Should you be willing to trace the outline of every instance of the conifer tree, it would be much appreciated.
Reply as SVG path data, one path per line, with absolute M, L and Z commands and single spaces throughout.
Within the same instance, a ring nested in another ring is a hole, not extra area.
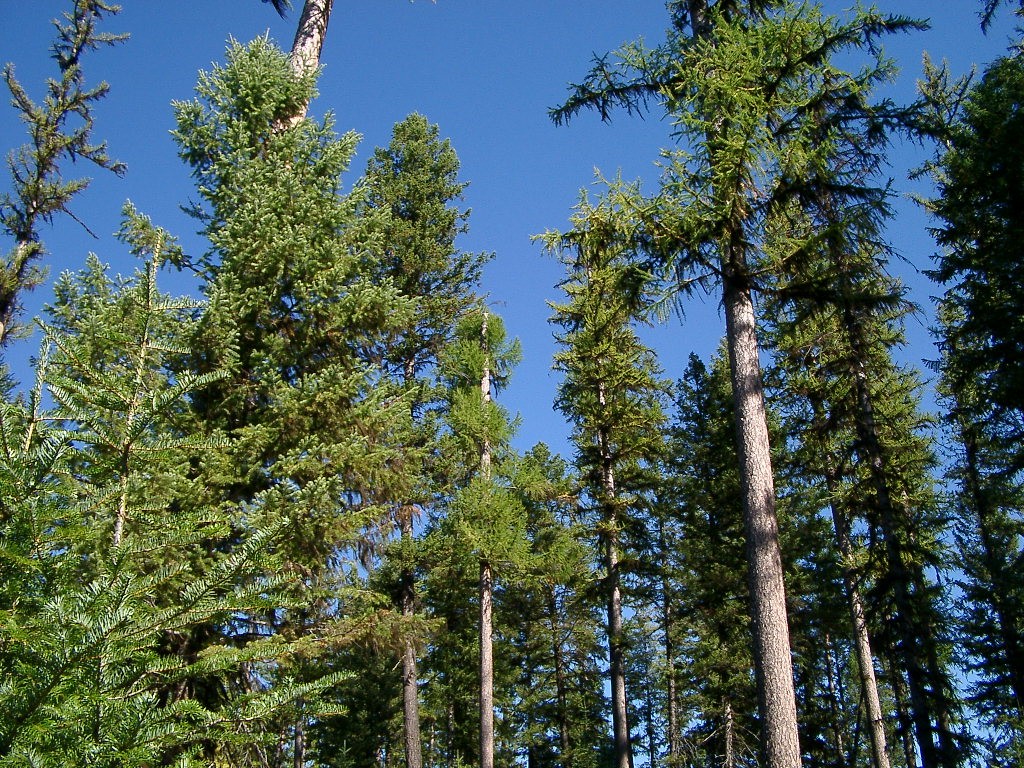
M 928 205 L 940 222 L 935 234 L 942 249 L 932 276 L 945 290 L 939 301 L 940 392 L 949 406 L 947 420 L 955 441 L 954 463 L 948 477 L 955 485 L 954 499 L 966 596 L 962 613 L 964 645 L 972 652 L 970 666 L 979 676 L 970 699 L 993 732 L 986 746 L 996 761 L 1013 761 L 1021 756 L 1020 724 L 1024 706 L 1024 624 L 1019 610 L 1021 499 L 1024 453 L 1021 449 L 1023 403 L 1018 359 L 1024 340 L 1019 319 L 1024 302 L 1017 273 L 1023 220 L 1016 208 L 1024 198 L 1016 169 L 1024 165 L 1020 133 L 1019 101 L 1024 89 L 1024 71 L 1019 54 L 994 61 L 960 104 L 952 104 L 953 119 L 941 135 L 943 150 L 934 168 L 940 195 Z
M 2 655 L 5 678 L 0 751 L 11 764 L 143 766 L 173 760 L 182 765 L 205 765 L 218 758 L 262 751 L 264 730 L 281 708 L 300 696 L 315 701 L 320 685 L 290 685 L 283 677 L 271 697 L 233 686 L 239 662 L 270 671 L 282 649 L 274 644 L 253 644 L 246 652 L 211 654 L 200 660 L 166 652 L 172 638 L 212 625 L 227 633 L 235 616 L 281 600 L 280 581 L 265 576 L 277 567 L 266 553 L 274 531 L 254 531 L 230 553 L 206 553 L 199 544 L 213 532 L 229 528 L 225 511 L 202 506 L 201 481 L 193 470 L 224 438 L 197 432 L 189 416 L 189 400 L 219 377 L 217 373 L 195 375 L 174 369 L 193 322 L 195 301 L 166 298 L 155 287 L 156 264 L 175 251 L 169 238 L 129 208 L 122 237 L 146 262 L 145 270 L 128 280 L 110 280 L 94 257 L 80 277 L 62 276 L 47 333 L 48 352 L 40 362 L 38 383 L 27 410 L 20 414 L 12 403 L 4 405 L 3 433 L 4 562 L 25 569 L 24 594 L 5 593 L 4 619 L 10 640 Z M 214 706 L 206 706 L 182 691 L 197 679 L 226 693 Z M 49 413 L 41 411 L 44 390 L 57 405 Z
M 310 98 L 316 73 L 296 75 L 284 54 L 263 38 L 247 46 L 231 44 L 225 65 L 201 74 L 195 100 L 176 104 L 179 151 L 192 168 L 202 202 L 192 206 L 211 247 L 202 257 L 179 260 L 200 274 L 209 303 L 198 326 L 191 364 L 198 370 L 224 369 L 227 375 L 196 401 L 196 416 L 208 430 L 220 430 L 234 439 L 231 449 L 211 458 L 210 503 L 235 503 L 261 493 L 275 501 L 252 509 L 227 537 L 210 545 L 229 549 L 250 526 L 284 525 L 288 533 L 279 548 L 301 609 L 247 616 L 239 644 L 267 634 L 303 640 L 309 652 L 301 661 L 315 670 L 328 649 L 365 636 L 379 607 L 354 598 L 348 575 L 361 545 L 379 529 L 388 511 L 381 499 L 409 498 L 411 480 L 402 473 L 402 446 L 411 444 L 409 401 L 368 355 L 392 328 L 403 327 L 411 313 L 409 304 L 387 279 L 376 284 L 363 270 L 369 254 L 381 254 L 378 221 L 386 212 L 356 217 L 357 199 L 342 194 L 341 179 L 355 146 L 355 135 L 336 136 L 329 117 L 320 123 L 305 119 L 283 130 L 277 124 Z M 280 724 L 298 754 L 304 751 L 311 714 L 297 710 L 293 722 Z M 182 653 L 198 653 L 208 640 L 198 635 L 183 639 Z
M 961 757 L 952 728 L 958 709 L 941 648 L 948 642 L 938 593 L 925 577 L 925 567 L 943 562 L 940 534 L 943 528 L 930 474 L 934 462 L 924 417 L 920 413 L 917 377 L 893 364 L 890 350 L 902 342 L 901 318 L 910 310 L 900 299 L 901 287 L 884 273 L 884 258 L 877 250 L 877 223 L 873 213 L 884 209 L 883 199 L 854 178 L 843 187 L 858 190 L 859 200 L 843 215 L 833 206 L 837 196 L 826 192 L 817 200 L 820 207 L 806 206 L 801 214 L 820 215 L 813 225 L 791 222 L 784 239 L 811 245 L 803 250 L 797 275 L 780 264 L 778 297 L 771 302 L 771 341 L 778 354 L 782 396 L 788 405 L 795 433 L 804 447 L 802 473 L 809 473 L 812 486 L 822 483 L 831 509 L 838 553 L 843 563 L 845 584 L 876 766 L 889 761 L 879 696 L 876 690 L 867 613 L 884 610 L 892 619 L 878 638 L 884 641 L 894 675 L 906 676 L 914 735 L 926 765 L 956 765 Z M 872 532 L 867 566 L 855 550 L 853 530 L 863 524 Z M 818 240 L 797 235 L 803 225 L 823 234 Z M 900 722 L 905 744 L 911 741 L 909 720 Z M 877 579 L 870 591 L 864 588 L 869 579 Z
M 573 230 L 563 236 L 553 232 L 545 236 L 550 249 L 560 254 L 568 274 L 562 285 L 569 301 L 555 305 L 554 322 L 564 329 L 558 337 L 564 348 L 556 354 L 555 366 L 566 374 L 555 404 L 572 422 L 577 467 L 595 514 L 602 561 L 616 768 L 632 768 L 633 761 L 627 705 L 625 637 L 623 631 L 623 548 L 629 546 L 627 535 L 636 507 L 650 487 L 652 468 L 658 454 L 657 428 L 663 420 L 660 401 L 664 386 L 658 379 L 659 371 L 652 352 L 640 343 L 634 326 L 648 310 L 647 275 L 628 260 L 629 254 L 614 237 L 608 220 L 618 212 L 608 206 L 592 207 L 584 198 L 572 220 Z
M 595 108 L 606 119 L 615 107 L 640 111 L 655 99 L 663 106 L 687 146 L 674 153 L 658 199 L 644 202 L 633 189 L 614 187 L 609 193 L 628 214 L 624 231 L 630 233 L 634 249 L 665 266 L 676 287 L 719 286 L 725 311 L 743 488 L 764 760 L 771 767 L 799 765 L 800 753 L 772 468 L 760 370 L 753 296 L 763 283 L 761 257 L 766 221 L 779 195 L 788 195 L 792 180 L 784 170 L 787 155 L 804 151 L 814 139 L 815 105 L 835 101 L 851 108 L 838 112 L 836 130 L 872 121 L 875 113 L 852 96 L 887 74 L 886 66 L 877 63 L 856 74 L 847 74 L 832 62 L 841 51 L 869 47 L 875 36 L 920 26 L 911 21 L 857 9 L 848 22 L 824 17 L 819 8 L 787 2 L 673 2 L 668 5 L 673 20 L 666 43 L 653 51 L 636 42 L 601 60 L 553 117 L 564 121 L 584 108 Z
M 40 102 L 34 101 L 25 87 L 15 76 L 13 65 L 7 63 L 3 75 L 15 106 L 28 127 L 32 140 L 7 157 L 12 179 L 12 191 L 0 194 L 0 227 L 14 240 L 13 248 L 4 255 L 0 271 L 0 347 L 4 346 L 14 330 L 22 293 L 39 285 L 45 273 L 37 264 L 44 253 L 41 228 L 60 213 L 70 214 L 71 200 L 89 185 L 88 178 L 66 179 L 61 173 L 61 164 L 67 161 L 86 160 L 100 168 L 123 174 L 126 167 L 108 156 L 105 143 L 93 143 L 94 106 L 109 91 L 106 82 L 88 88 L 82 66 L 83 55 L 90 50 L 120 42 L 128 36 L 100 31 L 100 23 L 118 12 L 118 6 L 99 0 L 75 0 L 71 11 L 65 13 L 63 22 L 55 22 L 57 37 L 52 48 L 60 75 L 47 81 L 47 96 Z
M 682 709 L 691 714 L 680 726 L 682 743 L 678 752 L 694 762 L 706 761 L 736 767 L 756 761 L 756 742 L 750 741 L 756 730 L 756 692 L 751 674 L 752 654 L 749 636 L 748 590 L 743 567 L 744 552 L 740 486 L 734 459 L 735 439 L 732 427 L 732 407 L 725 356 L 716 357 L 710 370 L 693 355 L 676 389 L 676 416 L 668 432 L 664 501 L 671 505 L 679 524 L 672 573 L 677 623 L 671 628 L 679 660 L 680 696 L 686 698 Z
M 407 326 L 395 328 L 377 349 L 366 350 L 371 359 L 405 393 L 414 427 L 413 442 L 405 448 L 404 473 L 413 479 L 409 497 L 387 500 L 393 504 L 402 546 L 389 550 L 400 558 L 398 604 L 404 618 L 412 620 L 416 603 L 414 525 L 416 514 L 430 504 L 437 490 L 430 465 L 436 460 L 436 434 L 444 393 L 437 384 L 437 361 L 445 346 L 452 341 L 457 320 L 473 305 L 485 255 L 459 252 L 454 242 L 465 230 L 468 213 L 457 208 L 465 184 L 458 180 L 459 161 L 448 141 L 439 139 L 439 129 L 416 113 L 395 125 L 390 145 L 376 150 L 361 184 L 360 214 L 385 213 L 379 219 L 379 253 L 370 254 L 362 268 L 372 282 L 390 281 L 403 297 L 413 302 Z M 411 633 L 403 640 L 402 671 L 407 767 L 422 767 L 418 703 L 418 678 L 415 637 Z
M 519 745 L 529 766 L 579 768 L 600 763 L 605 742 L 605 705 L 596 658 L 600 652 L 599 624 L 591 591 L 592 555 L 579 519 L 576 480 L 563 460 L 539 443 L 517 462 L 510 480 L 526 511 L 526 533 L 530 546 L 529 567 L 504 588 L 500 603 L 510 669 L 515 672 L 511 694 L 513 703 L 505 719 L 512 730 L 506 741 Z

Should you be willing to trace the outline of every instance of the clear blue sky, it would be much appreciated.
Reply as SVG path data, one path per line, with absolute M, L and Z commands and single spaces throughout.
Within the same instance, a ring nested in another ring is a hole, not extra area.
M 464 250 L 496 252 L 483 285 L 494 306 L 523 344 L 524 359 L 502 401 L 522 414 L 521 447 L 543 439 L 564 452 L 566 428 L 551 406 L 558 377 L 549 369 L 554 348 L 546 301 L 558 298 L 559 265 L 530 240 L 535 233 L 564 227 L 580 188 L 592 184 L 594 170 L 654 181 L 659 147 L 669 145 L 667 125 L 655 115 L 643 120 L 620 115 L 608 126 L 586 113 L 565 127 L 554 127 L 546 112 L 565 98 L 567 83 L 583 77 L 593 56 L 639 36 L 656 45 L 668 20 L 661 0 L 415 0 L 336 0 L 323 58 L 324 73 L 312 114 L 335 113 L 339 130 L 356 129 L 364 139 L 348 180 L 358 176 L 374 146 L 387 144 L 392 124 L 415 110 L 429 117 L 451 141 L 462 162 L 462 178 L 470 182 L 465 201 L 472 208 L 471 231 L 459 244 Z M 90 250 L 117 271 L 129 273 L 136 265 L 110 235 L 117 227 L 119 207 L 127 199 L 181 239 L 186 249 L 198 254 L 204 245 L 193 233 L 196 224 L 177 209 L 192 196 L 192 184 L 168 134 L 173 125 L 171 100 L 191 98 L 197 72 L 222 59 L 227 38 L 245 41 L 267 32 L 284 48 L 290 46 L 297 12 L 282 20 L 259 0 L 123 0 L 124 10 L 108 28 L 132 33 L 128 43 L 89 56 L 84 65 L 91 82 L 107 79 L 112 92 L 97 110 L 96 137 L 108 140 L 111 154 L 129 165 L 125 179 L 96 176 L 92 188 L 74 204 L 73 211 L 101 237 L 94 239 L 66 217 L 44 234 L 52 272 L 79 268 Z M 933 20 L 932 31 L 893 40 L 886 47 L 904 67 L 894 95 L 911 99 L 923 50 L 962 72 L 1004 53 L 1012 24 L 1008 9 L 986 38 L 979 31 L 976 0 L 881 0 L 880 9 Z M 71 4 L 61 0 L 0 0 L 0 62 L 14 62 L 18 76 L 34 96 L 54 67 L 47 56 L 52 19 Z M 690 350 L 707 357 L 717 346 L 724 324 L 714 299 L 690 311 L 684 324 L 675 319 L 650 334 L 670 377 L 677 378 Z M 906 203 L 889 236 L 908 262 L 893 265 L 912 287 L 912 298 L 928 310 L 931 287 L 914 272 L 927 267 L 932 248 L 924 215 Z M 932 355 L 927 313 L 911 324 L 905 358 L 915 363 Z M 12 109 L 0 109 L 0 146 L 6 151 L 24 142 L 24 132 Z M 907 189 L 904 171 L 921 157 L 914 147 L 897 147 L 892 172 L 898 188 Z M 169 272 L 161 285 L 172 293 L 189 289 L 183 277 Z M 26 341 L 10 352 L 15 363 L 36 351 L 37 341 Z M 50 297 L 44 286 L 26 302 L 33 313 Z M 828 2 L 827 8 L 838 13 L 847 3 Z

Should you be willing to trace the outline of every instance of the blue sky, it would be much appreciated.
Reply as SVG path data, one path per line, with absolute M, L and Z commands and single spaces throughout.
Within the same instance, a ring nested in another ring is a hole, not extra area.
M 559 265 L 530 240 L 533 234 L 564 227 L 581 188 L 593 184 L 595 171 L 654 182 L 659 148 L 670 145 L 667 124 L 654 114 L 645 120 L 618 115 L 609 126 L 585 113 L 564 128 L 552 125 L 546 111 L 565 98 L 568 83 L 583 77 L 593 56 L 640 37 L 656 45 L 668 20 L 661 0 L 436 0 L 337 0 L 325 47 L 319 99 L 310 107 L 313 115 L 334 112 L 339 130 L 355 130 L 365 137 L 347 180 L 360 174 L 374 146 L 387 144 L 392 125 L 414 110 L 426 115 L 450 139 L 462 162 L 471 231 L 459 244 L 465 250 L 495 252 L 483 284 L 494 306 L 523 344 L 524 360 L 502 398 L 507 407 L 522 414 L 521 447 L 543 439 L 564 452 L 566 428 L 551 406 L 558 378 L 550 369 L 554 349 L 546 301 L 558 298 Z M 107 79 L 112 92 L 97 110 L 96 136 L 108 141 L 111 154 L 129 165 L 125 179 L 97 176 L 88 191 L 72 207 L 99 237 L 94 239 L 67 217 L 44 233 L 52 273 L 82 267 L 87 252 L 93 251 L 116 272 L 132 272 L 133 260 L 113 238 L 121 205 L 127 198 L 197 254 L 204 248 L 192 222 L 177 209 L 192 196 L 192 183 L 171 142 L 172 100 L 190 98 L 198 70 L 221 60 L 229 36 L 244 42 L 266 32 L 284 48 L 290 45 L 298 12 L 283 20 L 259 0 L 124 0 L 124 10 L 107 27 L 131 33 L 131 39 L 117 48 L 91 54 L 84 65 L 91 82 Z M 911 99 L 923 50 L 960 73 L 1004 53 L 1011 35 L 1009 10 L 987 37 L 980 33 L 975 0 L 882 0 L 881 10 L 932 19 L 932 31 L 891 40 L 885 46 L 904 68 L 892 94 Z M 61 0 L 0 0 L 0 61 L 14 63 L 18 77 L 34 96 L 54 67 L 47 56 L 52 19 L 71 4 Z M 905 359 L 915 363 L 934 354 L 927 331 L 930 284 L 919 276 L 934 248 L 926 232 L 927 218 L 910 203 L 901 203 L 889 237 L 907 261 L 893 264 L 926 312 L 910 323 Z M 706 357 L 715 349 L 725 326 L 714 299 L 688 310 L 686 322 L 673 319 L 647 336 L 661 354 L 668 377 L 678 378 L 690 350 Z M 898 190 L 909 191 L 904 172 L 922 158 L 919 147 L 896 146 L 891 170 Z M 24 142 L 23 128 L 12 109 L 0 109 L 0 148 L 6 151 Z M 20 371 L 38 343 L 29 339 L 10 352 Z M 181 276 L 170 272 L 161 280 L 163 289 L 177 293 L 190 288 Z M 50 295 L 44 286 L 26 302 L 33 314 Z M 848 4 L 827 2 L 828 10 L 838 13 Z

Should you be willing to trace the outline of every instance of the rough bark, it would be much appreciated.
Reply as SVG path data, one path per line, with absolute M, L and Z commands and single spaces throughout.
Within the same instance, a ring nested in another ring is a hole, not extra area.
M 761 743 L 765 764 L 770 768 L 795 768 L 800 765 L 800 751 L 785 592 L 775 502 L 774 483 L 754 310 L 747 275 L 745 255 L 740 244 L 734 241 L 723 255 L 723 282 L 729 356 L 735 407 L 737 440 L 746 532 L 757 687 L 762 723 Z M 736 226 L 732 232 L 736 241 L 742 239 L 741 227 Z
M 292 70 L 301 75 L 306 75 L 315 70 L 319 65 L 329 20 L 334 0 L 305 0 L 290 54 Z M 292 127 L 305 117 L 308 109 L 308 101 L 302 105 L 301 111 L 292 116 L 280 127 L 285 128 Z

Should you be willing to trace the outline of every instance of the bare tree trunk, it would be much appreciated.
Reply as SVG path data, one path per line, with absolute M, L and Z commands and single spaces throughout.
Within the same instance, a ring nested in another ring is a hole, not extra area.
M 549 584 L 548 605 L 551 625 L 557 704 L 557 715 L 559 735 L 560 753 L 559 758 L 563 768 L 572 768 L 573 761 L 569 758 L 571 747 L 569 732 L 567 692 L 564 665 L 564 656 L 561 638 L 561 629 L 558 623 L 558 609 L 554 586 Z
M 746 529 L 757 685 L 762 724 L 762 750 L 767 768 L 795 768 L 800 765 L 800 751 L 784 582 L 775 505 L 775 496 L 766 411 L 764 402 L 755 317 L 742 245 L 734 241 L 723 255 L 723 281 L 729 355 L 735 406 L 737 440 Z M 736 225 L 732 236 L 737 240 L 742 237 L 742 229 Z
M 480 560 L 480 748 L 480 768 L 494 768 L 494 722 L 493 689 L 492 610 L 493 575 L 490 563 L 485 560 Z
M 888 568 L 894 591 L 897 652 L 907 673 L 911 714 L 924 768 L 936 768 L 946 764 L 952 748 L 949 731 L 942 726 L 943 707 L 937 712 L 930 697 L 928 680 L 932 678 L 932 694 L 940 693 L 937 687 L 939 675 L 937 662 L 926 669 L 921 663 L 916 649 L 924 642 L 927 651 L 934 651 L 934 640 L 923 627 L 915 625 L 912 586 L 915 582 L 898 530 L 896 506 L 891 495 L 882 448 L 875 419 L 866 366 L 867 355 L 861 318 L 852 306 L 845 305 L 844 320 L 853 357 L 851 373 L 854 380 L 856 399 L 856 424 L 859 447 L 869 472 L 874 493 L 870 498 L 884 537 Z M 932 724 L 933 718 L 938 721 L 938 727 Z
M 723 768 L 735 768 L 735 727 L 734 718 L 731 701 L 727 700 L 725 703 L 723 728 L 724 732 L 724 749 Z
M 405 760 L 406 768 L 422 768 L 422 755 L 418 692 L 418 673 L 415 642 L 412 637 L 407 636 L 404 641 L 402 661 L 403 721 Z M 415 610 L 415 588 L 412 570 L 407 565 L 401 573 L 401 608 L 403 617 L 408 620 L 413 617 Z M 407 544 L 412 539 L 412 510 L 409 504 L 401 513 L 401 536 Z
M 830 504 L 840 557 L 844 586 L 847 598 L 859 675 L 866 711 L 869 736 L 872 748 L 872 764 L 877 768 L 889 768 L 890 761 L 881 705 L 864 605 L 855 568 L 850 519 L 835 501 Z M 834 500 L 838 481 L 834 470 L 830 467 L 825 472 L 826 487 Z M 816 418 L 819 407 L 815 404 Z
M 334 0 L 305 0 L 290 55 L 292 69 L 297 75 L 304 76 L 313 72 L 319 65 L 329 20 Z M 283 129 L 292 127 L 305 118 L 308 108 L 308 101 L 295 113 L 276 127 Z
M 615 752 L 615 768 L 633 768 L 633 763 L 628 716 L 625 676 L 625 663 L 623 643 L 622 605 L 618 545 L 618 518 L 613 460 L 607 434 L 603 429 L 598 432 L 602 465 L 603 517 L 602 524 L 605 549 L 607 588 L 607 627 L 610 666 L 609 670 L 612 699 L 613 728 Z M 604 407 L 606 400 L 603 382 L 599 387 L 599 403 Z
M 493 574 L 490 562 L 485 558 L 480 558 L 480 626 L 479 633 L 480 655 L 480 768 L 494 768 L 494 716 L 493 693 L 493 629 L 492 616 Z M 485 356 L 484 368 L 482 372 L 480 388 L 482 401 L 485 405 L 491 401 L 491 371 L 489 365 L 489 358 Z M 489 479 L 491 472 L 491 442 L 485 434 L 481 448 L 480 470 L 483 476 Z M 481 331 L 483 349 L 487 351 L 488 315 L 484 310 Z
M 672 638 L 673 616 L 667 578 L 662 574 L 662 619 L 664 635 L 664 645 L 667 685 L 666 684 L 667 737 L 668 764 L 675 767 L 678 757 L 678 724 L 676 672 L 674 661 L 674 644 Z M 663 526 L 659 526 L 659 547 L 663 553 L 667 547 L 664 534 Z

